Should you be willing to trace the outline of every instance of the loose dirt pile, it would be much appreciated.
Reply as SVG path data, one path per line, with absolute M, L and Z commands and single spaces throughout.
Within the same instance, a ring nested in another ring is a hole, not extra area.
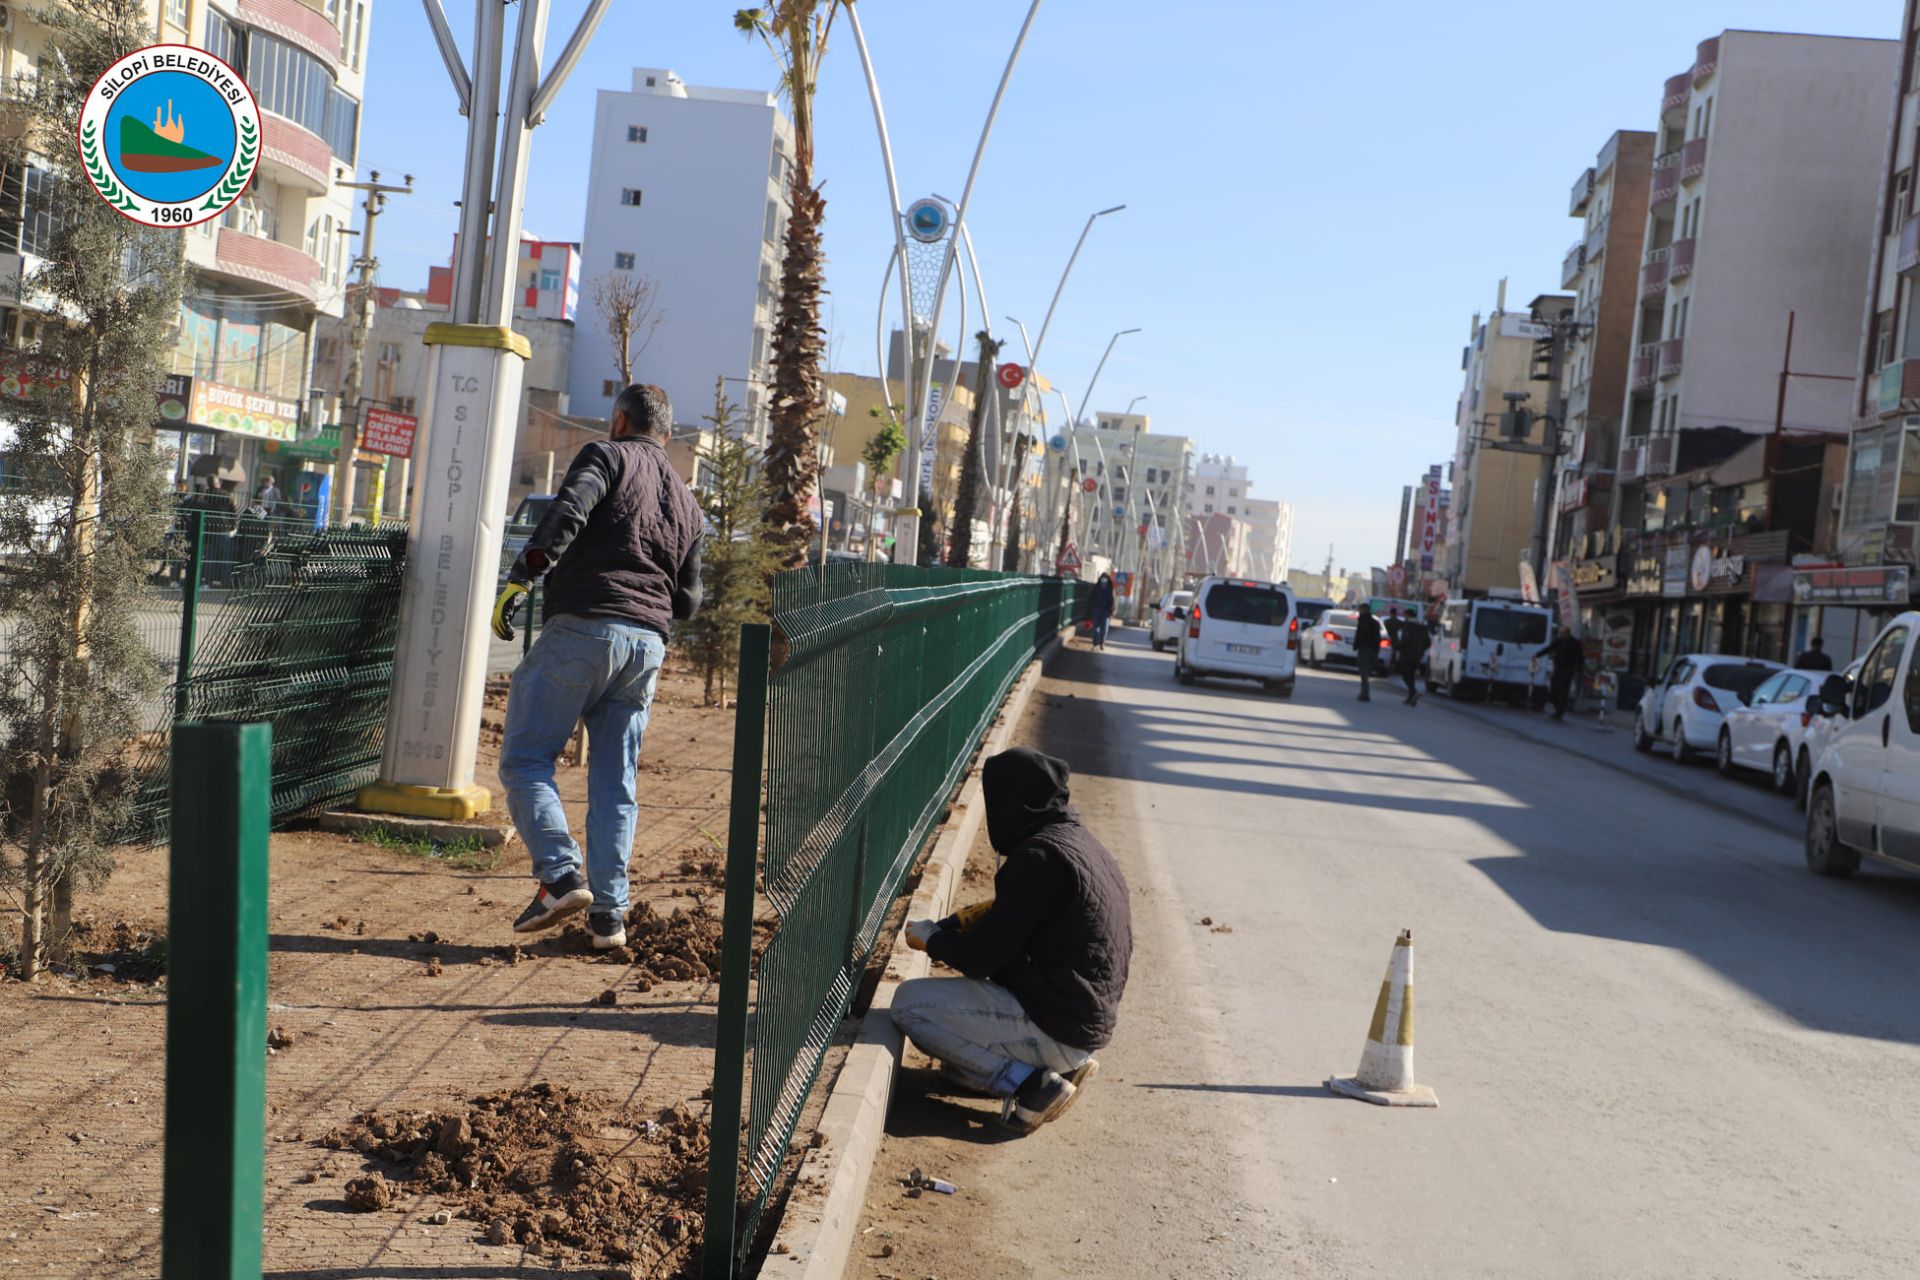
M 442 1196 L 455 1217 L 477 1223 L 480 1237 L 494 1245 L 516 1245 L 555 1261 L 596 1260 L 624 1268 L 631 1277 L 691 1277 L 698 1258 L 709 1142 L 708 1124 L 683 1102 L 648 1118 L 632 1108 L 543 1083 L 530 1088 L 481 1096 L 446 1112 L 366 1112 L 320 1139 L 323 1148 L 360 1151 L 369 1161 L 369 1173 L 346 1184 L 347 1207 L 369 1213 L 427 1194 Z
M 570 923 L 559 933 L 539 944 L 540 950 L 549 953 L 585 953 L 634 968 L 637 987 L 644 992 L 657 983 L 692 980 L 705 981 L 718 977 L 721 964 L 722 921 L 702 904 L 688 910 L 676 907 L 666 917 L 644 902 L 630 908 L 625 921 L 627 945 L 602 952 L 592 952 L 590 932 L 579 923 Z
M 152 983 L 164 977 L 166 962 L 165 929 L 119 920 L 108 923 L 90 918 L 76 918 L 68 939 L 73 963 L 83 976 L 98 976 L 121 982 Z

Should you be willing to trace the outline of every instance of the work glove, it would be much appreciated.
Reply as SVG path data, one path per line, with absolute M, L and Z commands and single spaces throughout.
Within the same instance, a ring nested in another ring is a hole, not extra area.
M 510 578 L 505 587 L 497 598 L 492 617 L 492 630 L 495 636 L 504 641 L 513 641 L 516 636 L 514 621 L 516 615 L 525 604 L 530 589 L 526 583 Z
M 994 904 L 994 899 L 988 899 L 960 909 L 939 923 L 941 928 L 952 928 L 962 932 L 967 931 L 990 911 Z
M 909 920 L 904 927 L 909 948 L 918 951 L 925 951 L 929 940 L 940 928 L 939 922 L 931 920 Z

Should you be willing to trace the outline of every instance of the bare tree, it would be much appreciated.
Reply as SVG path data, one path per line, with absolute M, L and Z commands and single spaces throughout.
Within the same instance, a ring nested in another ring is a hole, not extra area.
M 616 271 L 594 278 L 589 285 L 590 298 L 605 326 L 622 386 L 633 384 L 634 367 L 666 316 L 658 303 L 655 281 L 642 274 Z

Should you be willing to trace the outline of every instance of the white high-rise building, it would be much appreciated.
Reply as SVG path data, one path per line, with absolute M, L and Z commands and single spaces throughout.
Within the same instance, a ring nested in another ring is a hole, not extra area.
M 1284 582 L 1291 556 L 1293 514 L 1290 504 L 1276 499 L 1248 498 L 1246 509 L 1250 526 L 1249 537 L 1249 576 L 1262 581 Z
M 695 425 L 711 408 L 716 378 L 728 378 L 727 396 L 744 409 L 742 421 L 755 440 L 765 439 L 773 321 L 789 204 L 787 192 L 793 143 L 791 125 L 770 92 L 690 86 L 668 68 L 635 68 L 628 91 L 601 90 L 597 100 L 582 254 L 582 289 L 570 379 L 570 411 L 576 415 L 606 415 L 618 390 L 618 365 L 593 294 L 595 280 L 613 273 L 635 273 L 650 279 L 661 320 L 635 363 L 635 379 L 660 385 L 673 400 L 677 422 Z

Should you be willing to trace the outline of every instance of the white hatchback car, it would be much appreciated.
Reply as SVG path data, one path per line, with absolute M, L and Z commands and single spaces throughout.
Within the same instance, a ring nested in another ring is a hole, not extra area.
M 1358 614 L 1356 610 L 1336 609 L 1324 612 L 1314 624 L 1303 623 L 1302 657 L 1310 666 L 1318 668 L 1331 661 L 1354 663 L 1356 659 L 1353 640 Z
M 1185 629 L 1187 614 L 1193 599 L 1193 592 L 1182 590 L 1167 593 L 1155 608 L 1151 621 L 1150 636 L 1152 648 L 1157 652 L 1176 646 L 1180 633 Z
M 1819 717 L 1819 693 L 1827 673 L 1792 670 L 1776 672 L 1761 682 L 1740 706 L 1728 711 L 1717 743 L 1716 764 L 1721 775 L 1730 776 L 1736 768 L 1767 773 L 1776 792 L 1790 794 L 1803 790 L 1809 771 L 1809 752 L 1805 742 L 1809 728 Z
M 1633 743 L 1637 750 L 1650 751 L 1655 742 L 1667 742 L 1677 763 L 1714 749 L 1726 716 L 1773 673 L 1785 669 L 1779 663 L 1727 655 L 1697 654 L 1676 657 L 1662 680 L 1647 688 L 1634 720 Z
M 1292 696 L 1296 679 L 1300 625 L 1290 589 L 1284 584 L 1210 577 L 1198 584 L 1185 629 L 1178 642 L 1175 676 L 1182 684 L 1192 684 L 1197 677 L 1221 677 L 1254 680 L 1279 696 Z

